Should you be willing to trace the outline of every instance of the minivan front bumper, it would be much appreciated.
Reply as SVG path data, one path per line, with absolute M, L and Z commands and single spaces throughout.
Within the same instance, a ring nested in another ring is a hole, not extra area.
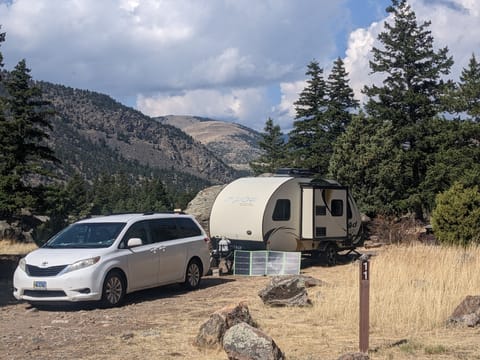
M 13 284 L 14 288 L 13 295 L 18 300 L 23 300 L 31 302 L 66 302 L 95 301 L 100 300 L 102 295 L 101 286 L 101 278 L 99 282 L 94 267 L 79 270 L 57 276 L 45 277 L 35 277 L 29 275 L 17 266 L 13 279 Z

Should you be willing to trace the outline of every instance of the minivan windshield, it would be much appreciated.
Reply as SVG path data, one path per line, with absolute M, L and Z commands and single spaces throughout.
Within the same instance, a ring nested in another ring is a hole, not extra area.
M 126 224 L 127 223 L 115 223 L 107 222 L 105 223 L 81 223 L 73 224 L 61 231 L 44 244 L 43 248 L 105 248 L 111 246 Z

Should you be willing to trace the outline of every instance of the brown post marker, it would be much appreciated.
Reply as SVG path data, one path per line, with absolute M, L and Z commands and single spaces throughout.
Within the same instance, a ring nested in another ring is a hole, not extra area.
M 359 313 L 359 350 L 364 353 L 368 353 L 369 343 L 369 293 L 370 271 L 370 267 L 369 256 L 363 254 L 360 258 L 360 300 Z

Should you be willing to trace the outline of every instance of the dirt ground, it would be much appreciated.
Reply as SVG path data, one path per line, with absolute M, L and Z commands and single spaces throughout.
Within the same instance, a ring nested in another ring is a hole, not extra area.
M 299 339 L 283 337 L 281 328 L 298 327 L 309 325 L 295 323 L 295 311 L 306 312 L 310 310 L 266 309 L 257 294 L 270 280 L 266 277 L 209 276 L 204 278 L 200 290 L 186 293 L 180 285 L 175 285 L 143 291 L 128 295 L 124 306 L 112 309 L 100 309 L 94 304 L 81 304 L 37 309 L 26 303 L 16 301 L 11 294 L 12 282 L 4 280 L 0 282 L 0 358 L 5 359 L 183 359 L 227 359 L 223 350 L 199 350 L 193 345 L 193 341 L 202 323 L 215 311 L 225 306 L 246 300 L 253 318 L 259 322 L 262 328 L 275 333 L 274 339 L 289 360 L 337 359 L 342 353 L 358 351 L 358 335 L 341 331 L 335 333 L 336 324 L 327 324 L 310 328 L 311 337 Z M 424 334 L 425 339 L 442 338 L 442 344 L 447 344 L 446 350 L 433 348 L 428 352 L 418 350 L 410 340 L 396 339 L 383 339 L 381 333 L 371 337 L 371 359 L 480 359 L 480 330 L 470 329 L 460 329 L 451 331 L 441 330 L 431 334 Z M 333 284 L 339 272 L 351 270 L 348 265 L 329 267 L 319 264 L 309 264 L 301 272 Z M 282 322 L 277 322 L 276 316 L 281 313 Z M 286 318 L 292 324 L 284 324 Z

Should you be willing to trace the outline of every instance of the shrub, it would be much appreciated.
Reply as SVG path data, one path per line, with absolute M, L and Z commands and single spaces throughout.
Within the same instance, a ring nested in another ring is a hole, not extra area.
M 437 195 L 436 200 L 436 206 L 432 214 L 431 222 L 437 239 L 443 244 L 462 245 L 466 245 L 472 243 L 480 243 L 480 195 L 478 186 L 469 187 L 465 187 L 460 183 L 456 182 L 451 188 L 444 192 Z

